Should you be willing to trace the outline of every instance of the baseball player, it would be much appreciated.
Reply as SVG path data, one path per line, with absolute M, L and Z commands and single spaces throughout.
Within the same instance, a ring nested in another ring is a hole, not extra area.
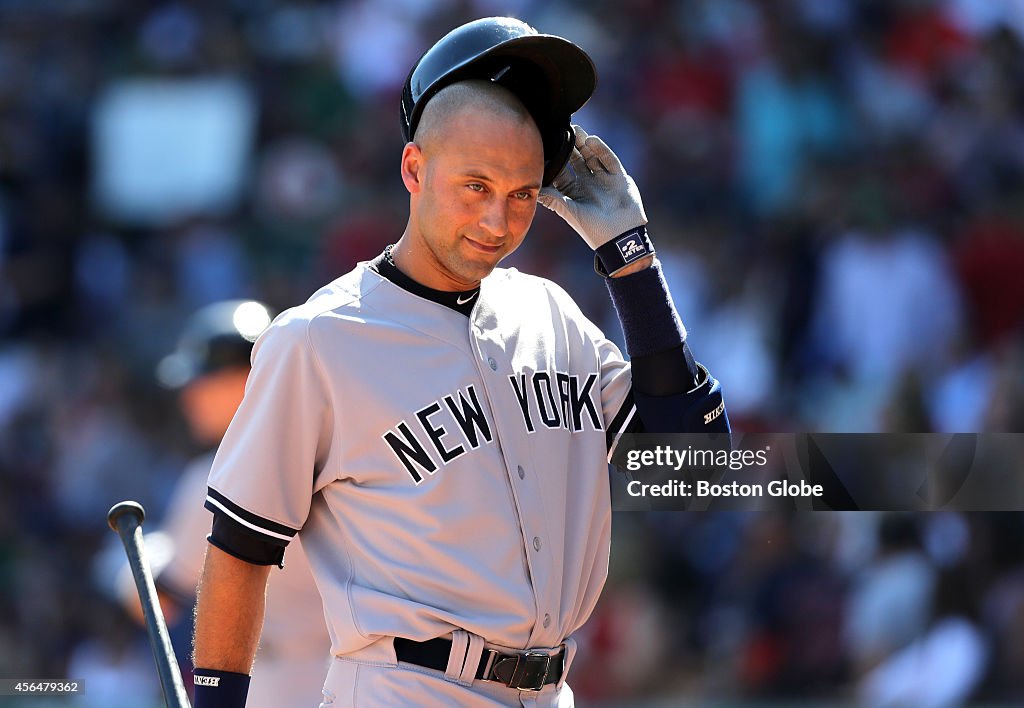
M 693 358 L 654 254 L 638 189 L 604 141 L 569 123 L 596 86 L 593 63 L 581 48 L 510 18 L 485 18 L 458 27 L 432 46 L 413 69 L 403 91 L 401 177 L 410 194 L 409 222 L 399 241 L 278 317 L 256 343 L 246 395 L 215 458 L 206 505 L 215 515 L 198 600 L 195 631 L 196 706 L 243 706 L 259 632 L 264 583 L 300 536 L 323 599 L 333 653 L 321 706 L 572 705 L 567 678 L 575 651 L 573 636 L 593 610 L 607 574 L 611 519 L 607 465 L 624 431 L 729 432 L 720 386 Z M 626 359 L 555 283 L 496 265 L 525 239 L 538 202 L 562 216 L 591 246 L 620 318 L 630 359 Z
M 156 371 L 160 384 L 178 391 L 183 412 L 195 442 L 214 448 L 220 441 L 243 396 L 253 341 L 271 323 L 268 307 L 256 301 L 230 300 L 208 305 L 191 316 L 182 331 L 176 350 L 161 361 Z M 268 585 L 266 618 L 249 706 L 276 708 L 291 705 L 316 705 L 327 668 L 329 641 L 321 601 L 300 544 L 289 548 L 288 565 Z M 213 459 L 212 450 L 191 461 L 176 486 L 160 531 L 169 541 L 170 551 L 154 569 L 160 602 L 169 621 L 193 604 L 207 546 L 206 535 L 211 521 L 202 504 Z M 142 623 L 141 607 L 130 576 L 126 572 L 123 596 L 130 612 Z

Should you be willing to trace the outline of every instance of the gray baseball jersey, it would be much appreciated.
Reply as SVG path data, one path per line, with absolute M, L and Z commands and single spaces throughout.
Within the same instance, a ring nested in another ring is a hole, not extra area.
M 268 585 L 265 621 L 246 708 L 276 708 L 293 705 L 316 705 L 320 697 L 320 688 L 328 669 L 329 640 L 320 598 L 301 544 L 297 540 L 288 550 L 288 561 L 282 573 L 275 574 Z M 161 527 L 173 543 L 173 553 L 159 573 L 158 583 L 183 597 L 193 597 L 200 578 L 207 545 L 206 536 L 210 526 L 210 515 L 199 502 L 204 498 L 213 455 L 200 456 L 188 466 L 177 484 Z
M 425 640 L 462 629 L 509 648 L 554 647 L 579 628 L 592 612 L 607 575 L 611 521 L 607 465 L 608 449 L 632 411 L 629 363 L 561 288 L 549 281 L 500 267 L 484 279 L 470 317 L 402 289 L 363 263 L 298 306 L 281 314 L 256 343 L 246 395 L 218 451 L 209 482 L 207 505 L 227 515 L 265 541 L 284 545 L 299 533 L 323 598 L 335 655 L 351 654 L 386 636 Z

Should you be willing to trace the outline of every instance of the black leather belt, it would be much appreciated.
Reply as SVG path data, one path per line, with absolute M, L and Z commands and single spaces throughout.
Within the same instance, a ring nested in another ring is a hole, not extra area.
M 514 689 L 540 691 L 545 685 L 558 683 L 562 675 L 564 663 L 564 648 L 553 654 L 526 650 L 521 653 L 507 654 L 484 648 L 475 676 L 477 680 L 496 681 Z M 421 642 L 400 638 L 395 638 L 394 643 L 397 660 L 446 672 L 453 642 L 443 637 Z

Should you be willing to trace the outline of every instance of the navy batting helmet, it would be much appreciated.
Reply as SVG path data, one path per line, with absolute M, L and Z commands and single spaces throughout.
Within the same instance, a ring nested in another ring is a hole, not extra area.
M 491 17 L 473 21 L 456 28 L 437 41 L 416 63 L 405 82 L 401 104 L 402 129 L 406 141 L 412 140 L 424 107 L 431 97 L 446 86 L 466 79 L 490 79 L 509 89 L 520 99 L 533 118 L 542 137 L 545 161 L 543 185 L 550 184 L 567 162 L 574 143 L 570 122 L 571 115 L 590 99 L 596 84 L 596 71 L 591 58 L 578 46 L 564 38 L 540 33 L 520 20 L 506 17 Z
M 168 388 L 180 388 L 202 375 L 230 366 L 248 366 L 253 343 L 272 321 L 271 312 L 265 304 L 251 300 L 228 300 L 205 306 L 193 314 L 184 326 L 175 351 L 162 359 L 157 366 L 156 375 L 159 383 Z

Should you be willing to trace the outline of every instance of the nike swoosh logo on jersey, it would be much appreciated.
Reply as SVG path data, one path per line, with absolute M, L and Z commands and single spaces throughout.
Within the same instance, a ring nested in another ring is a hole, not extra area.
M 456 303 L 459 305 L 465 304 L 469 302 L 477 295 L 479 291 L 474 292 L 463 300 L 461 296 L 457 297 Z

